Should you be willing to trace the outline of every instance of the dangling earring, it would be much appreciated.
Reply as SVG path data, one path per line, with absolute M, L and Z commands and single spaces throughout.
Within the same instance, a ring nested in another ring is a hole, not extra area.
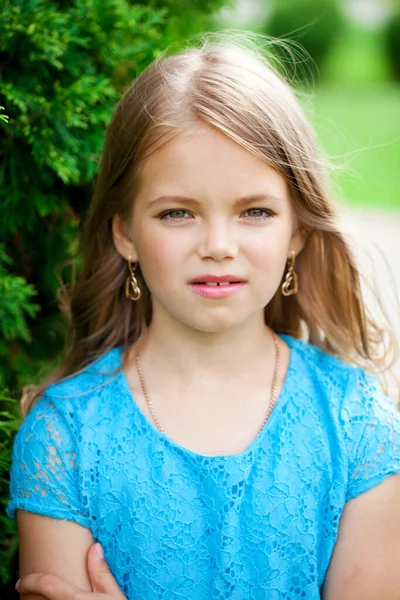
M 132 258 L 133 257 L 129 256 L 128 261 L 128 265 L 130 273 L 130 276 L 126 279 L 125 290 L 126 297 L 134 301 L 138 301 L 141 296 L 141 291 L 138 285 L 137 279 L 134 274 L 137 264 L 132 264 Z
M 295 255 L 294 250 L 291 250 L 291 255 L 288 261 L 288 270 L 286 274 L 284 283 L 282 284 L 281 291 L 282 295 L 286 296 L 295 295 L 298 291 L 298 278 L 296 272 L 294 271 Z

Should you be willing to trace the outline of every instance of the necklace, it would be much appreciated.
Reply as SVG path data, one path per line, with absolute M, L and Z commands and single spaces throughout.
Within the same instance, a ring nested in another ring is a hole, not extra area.
M 272 331 L 272 335 L 275 347 L 275 361 L 274 370 L 271 388 L 270 400 L 268 410 L 264 420 L 258 431 L 257 435 L 259 435 L 264 427 L 275 405 L 277 398 L 277 380 L 279 371 L 280 359 L 280 351 L 277 335 Z M 143 374 L 140 362 L 140 347 L 139 343 L 141 340 L 141 336 L 136 343 L 138 350 L 135 359 L 141 387 L 144 396 L 148 405 L 150 412 L 158 430 L 165 435 L 165 431 L 161 424 L 155 412 L 153 404 L 150 398 Z

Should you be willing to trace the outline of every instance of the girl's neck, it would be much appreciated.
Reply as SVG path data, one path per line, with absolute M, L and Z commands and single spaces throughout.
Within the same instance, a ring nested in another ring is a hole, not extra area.
M 158 373 L 165 371 L 172 377 L 176 376 L 189 385 L 200 378 L 205 377 L 210 381 L 214 378 L 219 381 L 231 379 L 234 374 L 257 372 L 259 367 L 270 365 L 272 368 L 275 358 L 275 349 L 271 330 L 265 325 L 263 315 L 259 315 L 241 326 L 217 333 L 211 333 L 193 329 L 171 320 L 159 320 L 155 318 L 149 328 L 144 331 L 141 355 L 147 363 L 152 365 L 156 368 Z

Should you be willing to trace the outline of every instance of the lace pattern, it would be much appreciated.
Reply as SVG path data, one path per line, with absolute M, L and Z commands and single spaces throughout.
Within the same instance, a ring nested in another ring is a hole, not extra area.
M 131 395 L 123 372 L 109 374 L 121 365 L 121 349 L 112 350 L 84 372 L 49 388 L 24 421 L 15 439 L 7 514 L 14 518 L 17 507 L 51 517 L 75 521 L 92 530 L 94 538 L 102 543 L 106 560 L 128 600 L 184 599 L 199 600 L 285 600 L 319 598 L 338 532 L 339 522 L 345 503 L 400 470 L 400 418 L 396 408 L 380 391 L 374 378 L 293 338 L 283 336 L 291 350 L 291 361 L 284 388 L 267 424 L 247 449 L 236 455 L 205 457 L 181 447 L 153 427 L 142 414 Z

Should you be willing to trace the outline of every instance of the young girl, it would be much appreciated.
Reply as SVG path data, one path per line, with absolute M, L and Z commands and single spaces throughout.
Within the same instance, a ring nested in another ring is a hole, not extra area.
M 72 343 L 65 359 L 49 383 L 37 392 L 14 443 L 8 515 L 19 519 L 21 590 L 54 600 L 77 598 L 180 599 L 203 600 L 360 599 L 397 599 L 400 587 L 400 417 L 368 371 L 378 367 L 378 347 L 385 334 L 365 311 L 356 264 L 338 226 L 312 132 L 291 89 L 257 50 L 212 35 L 203 45 L 160 57 L 136 80 L 120 102 L 107 132 L 101 168 L 83 236 L 81 272 L 70 299 Z M 115 583 L 105 597 L 88 574 L 87 553 L 95 541 L 100 543 Z

